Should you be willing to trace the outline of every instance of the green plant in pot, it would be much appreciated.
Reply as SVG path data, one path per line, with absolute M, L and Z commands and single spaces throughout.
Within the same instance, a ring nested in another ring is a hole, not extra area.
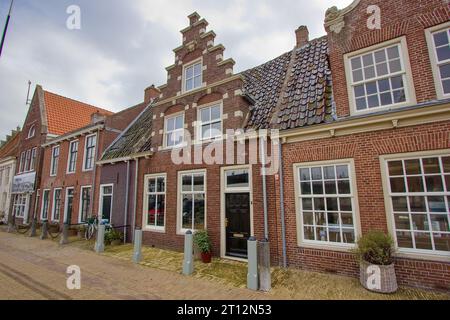
M 372 231 L 360 237 L 357 243 L 357 247 L 354 251 L 359 259 L 360 267 L 360 282 L 363 287 L 371 291 L 382 293 L 392 293 L 397 291 L 398 287 L 396 279 L 395 268 L 393 256 L 394 250 L 394 242 L 391 236 L 379 231 Z
M 194 242 L 197 246 L 199 249 L 201 253 L 202 262 L 205 263 L 211 263 L 212 254 L 211 253 L 211 247 L 212 247 L 210 239 L 208 234 L 206 230 L 203 230 L 195 232 L 194 237 Z
M 116 230 L 112 229 L 111 229 L 105 232 L 105 244 L 116 245 L 121 245 L 123 242 L 124 238 L 122 233 Z

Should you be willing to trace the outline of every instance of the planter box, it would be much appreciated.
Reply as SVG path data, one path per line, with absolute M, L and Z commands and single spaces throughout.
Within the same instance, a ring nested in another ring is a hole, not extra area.
M 370 291 L 381 293 L 393 293 L 397 291 L 398 287 L 396 277 L 394 264 L 388 265 L 373 265 L 364 261 L 360 263 L 360 279 L 361 285 L 365 288 Z M 375 270 L 379 270 L 379 283 L 377 283 L 375 276 L 373 276 Z M 371 279 L 368 278 L 371 277 Z

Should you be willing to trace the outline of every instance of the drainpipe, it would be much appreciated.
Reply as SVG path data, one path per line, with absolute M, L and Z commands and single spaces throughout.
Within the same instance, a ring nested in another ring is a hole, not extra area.
M 261 164 L 261 169 L 263 188 L 263 199 L 264 221 L 264 234 L 265 240 L 269 241 L 268 220 L 267 196 L 266 175 L 266 163 L 265 154 L 266 156 L 265 149 L 265 141 L 260 135 L 260 142 Z
M 127 228 L 128 216 L 128 212 L 129 192 L 129 185 L 130 165 L 130 161 L 127 161 L 127 165 L 126 184 L 125 198 L 124 223 L 124 243 L 126 243 L 127 235 Z
M 137 196 L 138 178 L 139 158 L 136 158 L 135 161 L 135 175 L 134 180 L 135 178 L 134 189 L 134 196 L 133 213 L 133 217 L 132 221 L 133 221 L 132 225 L 133 229 L 132 236 L 132 241 L 134 244 L 134 231 L 136 227 L 136 217 L 137 211 L 136 213 L 137 207 Z
M 286 238 L 285 217 L 284 194 L 284 179 L 283 168 L 282 147 L 282 143 L 283 142 L 279 141 L 279 172 L 280 194 L 280 204 L 281 218 L 280 216 L 281 221 L 282 243 L 283 264 L 283 268 L 287 268 L 287 259 Z
M 93 172 L 92 191 L 92 202 L 90 210 L 90 216 L 92 217 L 94 209 L 95 200 L 96 194 L 96 189 L 97 183 L 96 185 L 97 171 L 97 164 L 94 164 Z M 101 159 L 99 159 L 100 143 L 100 131 L 98 128 L 96 134 L 97 135 L 96 142 L 96 148 L 95 153 L 96 151 L 96 157 L 97 161 Z M 102 218 L 98 216 L 100 212 L 97 212 L 98 220 L 100 224 L 101 219 Z M 84 164 L 81 165 L 84 166 Z M 85 142 L 86 144 L 86 139 Z M 100 203 L 100 198 L 99 201 Z

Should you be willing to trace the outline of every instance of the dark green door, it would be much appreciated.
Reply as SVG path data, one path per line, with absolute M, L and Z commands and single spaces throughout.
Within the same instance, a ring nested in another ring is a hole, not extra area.
M 225 211 L 226 239 L 226 255 L 232 257 L 247 258 L 247 241 L 250 236 L 251 231 L 250 224 L 250 195 L 248 192 L 244 193 L 229 193 L 225 194 Z

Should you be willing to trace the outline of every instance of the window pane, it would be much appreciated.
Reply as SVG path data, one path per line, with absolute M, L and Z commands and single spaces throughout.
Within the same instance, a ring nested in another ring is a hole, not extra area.
M 193 199 L 192 194 L 185 194 L 187 195 L 183 195 L 183 200 L 182 207 L 183 205 L 182 218 L 182 228 L 185 229 L 192 229 L 192 213 Z
M 167 119 L 167 131 L 173 131 L 175 128 L 175 119 L 173 118 L 169 118 L 171 119 Z
M 362 69 L 358 69 L 360 70 L 356 70 L 352 72 L 353 76 L 353 82 L 358 82 L 363 80 L 363 74 Z
M 402 248 L 413 248 L 412 236 L 411 232 L 397 232 L 397 242 L 399 247 Z
M 394 214 L 395 226 L 397 230 L 410 230 L 411 226 L 410 227 L 410 222 L 409 215 L 407 214 Z
M 362 56 L 363 63 L 365 67 L 369 66 L 374 64 L 373 57 L 371 53 L 369 54 L 365 54 L 367 55 Z
M 447 34 L 447 30 L 444 31 L 436 33 L 433 35 L 435 43 L 435 44 L 437 47 L 445 45 L 449 43 L 448 37 Z
M 378 107 L 380 104 L 378 97 L 378 95 L 372 95 L 374 96 L 369 96 L 368 99 L 368 107 L 371 108 Z
M 301 183 L 301 193 L 304 195 L 310 195 L 311 193 L 311 183 L 309 182 L 305 182 Z
M 230 170 L 226 171 L 227 187 L 230 188 L 245 188 L 249 187 L 249 175 L 248 170 L 244 169 L 246 170 Z
M 391 59 L 399 58 L 400 57 L 399 53 L 399 49 L 398 46 L 393 46 L 395 47 L 391 47 L 387 49 L 388 58 Z
M 195 77 L 194 80 L 194 88 L 198 88 L 201 87 L 202 83 L 201 82 L 201 76 L 197 76 L 199 77 Z
M 343 211 L 352 211 L 352 207 L 351 198 L 340 198 L 340 210 Z
M 181 115 L 181 116 L 176 117 L 175 122 L 175 129 L 183 129 L 184 127 L 184 122 L 183 124 L 184 116 Z
M 430 233 L 421 233 L 415 232 L 417 233 L 414 233 L 416 245 L 416 248 L 419 249 L 432 250 L 432 245 L 431 240 Z
M 186 80 L 186 90 L 192 90 L 193 88 L 193 79 L 190 79 Z
M 156 183 L 155 178 L 154 180 L 153 178 L 148 180 L 148 192 L 156 192 Z
M 194 229 L 196 230 L 200 230 L 204 229 L 205 225 L 204 224 L 204 220 L 205 212 L 204 214 L 205 206 L 205 198 L 204 194 L 196 194 L 194 198 L 195 202 L 194 203 Z
M 192 175 L 183 175 L 182 178 L 182 191 L 192 191 Z
M 416 159 L 412 159 L 414 160 L 406 160 L 405 163 L 406 174 L 410 175 L 421 174 L 421 167 L 420 160 Z
M 314 227 L 305 227 L 304 230 L 304 239 L 307 240 L 315 240 L 314 233 Z
M 322 181 L 314 181 L 312 182 L 313 188 L 313 194 L 317 195 L 318 194 L 323 194 L 323 186 Z
M 443 168 L 445 173 L 450 173 L 450 157 L 444 157 L 442 158 Z
M 442 65 L 438 68 L 440 69 L 440 74 L 442 79 L 450 78 L 450 64 L 444 64 L 446 65 Z
M 393 73 L 398 72 L 402 70 L 401 66 L 401 62 L 400 59 L 396 59 L 389 62 L 389 64 L 390 72 Z
M 449 80 L 445 80 L 441 83 L 443 83 L 443 90 L 444 94 L 449 94 L 450 92 L 450 78 Z
M 432 197 L 428 197 L 427 199 L 428 201 L 428 205 L 430 212 L 446 212 L 446 210 L 445 201 L 443 196 L 436 196 Z
M 382 64 L 378 64 L 376 68 L 377 68 L 377 76 L 383 76 L 388 74 L 388 68 L 386 63 L 380 63 Z M 392 71 L 392 66 L 391 69 Z
M 403 78 L 402 76 L 399 76 L 391 78 L 391 85 L 392 89 L 399 89 L 404 87 Z
M 343 229 L 343 242 L 346 243 L 355 243 L 355 234 L 353 229 Z
M 323 212 L 316 212 L 315 215 L 315 224 L 321 226 L 325 226 L 326 224 L 326 214 Z
M 201 74 L 202 70 L 202 64 L 200 63 L 198 63 L 194 65 L 194 75 L 197 76 Z
M 422 197 L 418 196 L 416 197 L 409 197 L 410 207 L 412 212 L 423 212 L 423 213 L 427 212 L 426 207 L 425 201 L 425 197 Z
M 371 67 L 368 67 L 364 68 L 364 73 L 365 79 L 371 79 L 375 77 L 375 69 L 372 65 Z
M 338 203 L 337 198 L 327 198 L 326 203 L 327 201 L 327 211 L 338 211 Z
M 306 225 L 314 225 L 314 220 L 313 213 L 311 212 L 304 212 L 303 215 L 303 223 Z
M 350 194 L 350 182 L 347 180 L 343 180 L 345 181 L 338 181 L 338 190 L 339 194 Z
M 392 97 L 390 92 L 386 93 L 384 93 L 380 95 L 380 102 L 383 106 L 392 104 Z
M 350 213 L 342 213 L 341 216 L 343 226 L 346 227 L 353 226 L 353 215 Z
M 221 128 L 221 122 L 215 122 L 217 123 L 213 123 L 211 127 L 211 137 L 220 137 L 222 135 Z
M 432 229 L 433 231 L 444 232 L 450 232 L 450 228 L 449 224 L 448 215 L 444 214 L 432 214 L 431 217 L 431 223 Z
M 338 179 L 342 179 L 349 178 L 348 166 L 346 165 L 342 165 L 344 166 L 336 166 L 337 177 Z
M 305 181 L 310 180 L 310 173 L 309 169 L 300 169 L 300 179 L 301 181 Z M 449 159 L 449 172 L 450 170 L 450 157 Z
M 324 211 L 325 209 L 325 202 L 323 198 L 314 198 L 314 210 L 319 211 Z
M 436 49 L 438 60 L 439 61 L 444 61 L 450 59 L 450 46 L 444 46 Z
M 396 212 L 408 212 L 407 199 L 406 197 L 392 197 L 393 209 Z
M 157 192 L 165 192 L 165 178 L 163 177 L 158 177 L 157 180 Z
M 360 86 L 355 86 L 354 89 L 355 97 L 361 97 L 365 96 L 365 86 L 363 85 L 358 85 Z
M 312 180 L 321 180 L 322 178 L 322 168 L 318 167 L 320 168 L 312 168 L 311 171 L 312 176 Z
M 409 177 L 407 178 L 408 184 L 408 191 L 411 192 L 423 192 L 424 190 L 423 181 L 421 176 L 417 177 Z
M 361 60 L 360 56 L 355 58 L 351 59 L 351 62 L 352 70 L 359 69 L 362 67 Z
M 325 181 L 325 193 L 328 194 L 337 194 L 336 183 L 333 179 L 333 181 Z
M 165 207 L 165 195 L 158 195 L 157 199 L 158 201 L 157 202 L 156 221 L 156 226 L 160 227 L 164 227 Z
M 201 120 L 203 123 L 211 121 L 210 120 L 210 108 L 203 108 L 205 109 L 201 109 Z
M 392 161 L 388 163 L 389 171 L 389 175 L 393 176 L 402 175 L 403 175 L 403 165 L 402 161 Z
M 429 230 L 428 220 L 428 216 L 425 214 L 413 214 L 412 217 L 413 228 L 414 230 L 427 231 Z
M 423 159 L 423 164 L 424 170 L 426 174 L 440 173 L 440 171 L 439 158 L 425 158 L 427 159 Z
M 374 53 L 375 57 L 375 62 L 378 63 L 386 61 L 386 54 L 384 49 L 382 50 L 377 51 Z
M 312 199 L 310 198 L 303 198 L 302 201 L 302 209 L 305 210 L 311 210 L 313 209 L 312 204 Z
M 194 191 L 204 191 L 204 177 L 201 173 L 201 175 L 194 175 Z
M 328 213 L 328 225 L 331 226 L 338 226 L 340 225 L 339 214 L 340 213 Z M 338 234 L 340 231 L 340 230 L 338 227 L 337 230 Z M 331 231 L 332 227 L 331 229 L 330 227 L 330 233 Z
M 212 106 L 211 113 L 211 120 L 220 120 L 221 118 L 220 106 L 214 106 L 213 108 Z
M 376 94 L 377 92 L 377 86 L 376 82 L 371 82 L 366 84 L 366 91 L 367 95 L 369 95 Z
M 394 99 L 394 103 L 401 103 L 406 101 L 406 97 L 405 92 L 404 90 L 398 90 L 393 92 Z
M 438 176 L 428 176 L 424 179 L 426 179 L 427 191 L 430 192 L 440 192 L 444 191 L 444 189 L 441 176 L 440 175 Z
M 356 106 L 357 110 L 363 110 L 367 108 L 367 106 L 366 99 L 364 98 L 359 98 L 361 99 L 356 99 Z
M 193 78 L 193 68 L 191 65 L 190 67 L 186 68 L 186 78 L 188 79 Z
M 147 220 L 147 224 L 150 226 L 155 226 L 156 216 L 157 209 L 156 206 L 156 195 L 152 194 L 150 195 L 148 195 L 148 209 L 147 213 L 148 217 Z
M 434 234 L 434 241 L 436 250 L 449 252 L 450 250 L 450 234 Z
M 326 228 L 316 228 L 316 239 L 319 241 L 324 241 L 322 242 L 328 241 L 328 237 L 327 235 Z

